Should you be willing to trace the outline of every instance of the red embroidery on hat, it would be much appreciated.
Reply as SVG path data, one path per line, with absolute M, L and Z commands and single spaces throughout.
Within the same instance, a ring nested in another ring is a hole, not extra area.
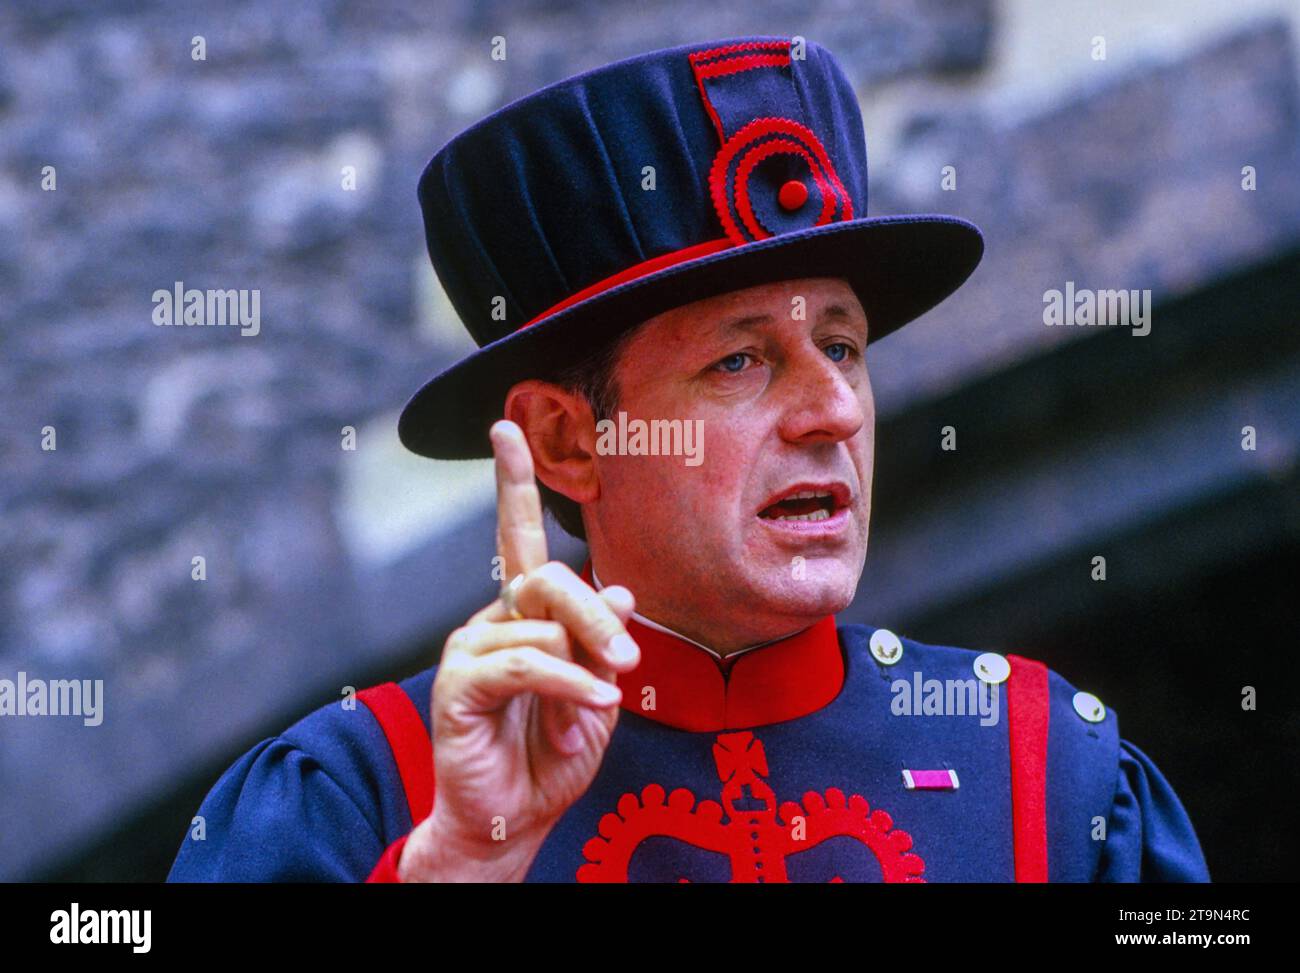
M 729 140 L 704 85 L 704 78 L 765 67 L 781 67 L 790 65 L 789 40 L 738 43 L 688 54 L 703 103 L 723 146 L 710 173 L 710 192 L 727 235 L 656 256 L 604 278 L 567 297 L 526 321 L 517 330 L 528 328 L 605 291 L 679 264 L 701 258 L 744 243 L 771 236 L 754 215 L 748 184 L 751 171 L 761 159 L 781 151 L 801 157 L 822 194 L 822 208 L 813 226 L 830 221 L 839 209 L 838 219 L 852 219 L 852 204 L 829 159 L 824 147 L 811 130 L 793 120 L 773 117 L 753 120 Z M 773 143 L 777 134 L 789 135 L 793 140 L 781 140 L 781 149 L 765 149 L 746 165 L 749 154 L 733 158 L 747 148 L 739 137 L 747 133 L 745 137 Z M 735 214 L 725 199 L 727 171 L 718 172 L 718 160 L 726 151 L 728 162 L 737 161 Z M 713 184 L 720 177 L 722 184 L 720 189 Z
M 705 78 L 765 67 L 782 67 L 790 64 L 789 41 L 772 41 L 768 42 L 748 42 L 690 53 L 689 58 L 701 99 L 718 135 L 720 143 L 726 141 L 726 134 L 720 118 L 711 102 L 704 84 Z M 758 54 L 748 54 L 743 52 L 760 50 L 780 53 Z
M 695 64 L 696 78 L 716 77 L 761 67 L 783 67 L 790 63 L 789 53 L 784 54 L 752 54 L 741 57 Z
M 835 206 L 835 199 L 832 188 L 826 179 L 817 168 L 812 155 L 802 146 L 786 139 L 777 138 L 766 142 L 754 151 L 747 153 L 736 172 L 733 197 L 738 211 L 753 239 L 760 239 L 770 235 L 765 228 L 760 227 L 753 213 L 748 186 L 749 177 L 754 167 L 764 158 L 777 153 L 798 154 L 804 158 L 821 192 L 823 203 L 821 211 L 813 225 L 822 225 L 828 222 Z
M 765 117 L 751 121 L 726 141 L 715 157 L 709 179 L 711 197 L 725 232 L 737 245 L 772 236 L 753 219 L 747 178 L 753 164 L 745 169 L 746 178 L 742 181 L 739 171 L 751 154 L 762 152 L 766 155 L 776 151 L 763 149 L 768 142 L 777 141 L 783 145 L 783 150 L 805 160 L 814 179 L 822 190 L 823 206 L 814 225 L 822 225 L 833 220 L 852 220 L 853 214 L 852 201 L 840 180 L 822 143 L 810 129 L 790 118 Z M 733 165 L 737 167 L 732 191 L 728 193 L 727 183 Z M 736 218 L 737 213 L 745 226 L 743 231 Z
M 733 883 L 755 882 L 788 883 L 786 858 L 813 848 L 832 837 L 854 837 L 875 855 L 885 882 L 924 883 L 924 860 L 910 850 L 914 841 L 906 831 L 894 828 L 891 816 L 883 810 L 872 811 L 864 798 L 856 794 L 847 798 L 838 788 L 804 794 L 803 802 L 786 801 L 777 810 L 775 794 L 764 779 L 769 773 L 763 746 L 750 731 L 719 734 L 712 751 L 722 788 L 720 801 L 696 802 L 692 791 L 680 787 L 665 798 L 664 788 L 656 783 L 644 787 L 639 798 L 628 792 L 618 802 L 617 812 L 604 815 L 598 825 L 600 836 L 587 841 L 582 850 L 588 861 L 576 870 L 579 883 L 628 882 L 628 866 L 637 847 L 649 837 L 666 836 L 730 858 Z M 747 792 L 764 806 L 758 809 L 738 809 L 734 803 L 745 798 Z M 835 874 L 828 881 L 837 882 L 843 879 Z M 724 806 L 728 822 L 723 823 Z
M 746 40 L 739 44 L 729 44 L 723 47 L 711 47 L 701 51 L 693 51 L 690 55 L 690 61 L 709 61 L 744 51 L 790 51 L 790 40 Z
M 783 208 L 791 211 L 799 209 L 807 201 L 808 193 L 806 185 L 798 180 L 790 180 L 783 184 L 778 193 L 778 200 Z
M 782 68 L 790 63 L 790 43 L 786 40 L 767 40 L 767 42 L 756 42 L 745 44 L 734 44 L 730 47 L 717 47 L 702 51 L 694 51 L 690 57 L 690 65 L 694 70 L 697 81 L 702 78 L 715 78 L 722 74 L 734 74 L 758 68 Z M 771 53 L 745 53 L 749 51 L 766 51 Z

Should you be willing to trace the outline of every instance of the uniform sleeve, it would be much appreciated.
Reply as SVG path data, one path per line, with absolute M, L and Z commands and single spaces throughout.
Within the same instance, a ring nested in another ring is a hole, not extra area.
M 1150 759 L 1138 747 L 1121 739 L 1118 782 L 1104 842 L 1097 880 L 1104 882 L 1209 882 L 1210 877 L 1198 840 L 1190 820 L 1171 786 Z
M 375 822 L 310 754 L 279 736 L 258 744 L 225 772 L 196 812 L 203 822 L 192 822 L 167 880 L 171 881 L 282 882 L 361 882 L 370 877 L 386 851 Z

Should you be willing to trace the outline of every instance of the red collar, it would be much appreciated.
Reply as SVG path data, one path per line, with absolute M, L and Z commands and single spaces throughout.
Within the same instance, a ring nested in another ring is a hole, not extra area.
M 799 718 L 824 707 L 837 696 L 844 682 L 844 666 L 834 616 L 828 615 L 807 629 L 786 638 L 719 659 L 708 650 L 680 636 L 646 626 L 634 618 L 626 626 L 642 651 L 638 668 L 618 676 L 617 683 L 623 691 L 623 709 L 673 727 L 694 732 L 711 732 L 752 727 Z M 589 560 L 581 573 L 591 583 L 591 566 Z

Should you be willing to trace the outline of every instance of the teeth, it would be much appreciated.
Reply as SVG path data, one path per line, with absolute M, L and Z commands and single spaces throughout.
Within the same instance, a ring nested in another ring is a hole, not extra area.
M 821 491 L 800 491 L 786 498 L 787 499 L 807 499 L 824 498 L 832 496 L 829 492 Z
M 823 509 L 815 511 L 811 513 L 800 515 L 789 515 L 779 516 L 771 519 L 782 521 L 820 521 L 830 518 L 830 512 Z

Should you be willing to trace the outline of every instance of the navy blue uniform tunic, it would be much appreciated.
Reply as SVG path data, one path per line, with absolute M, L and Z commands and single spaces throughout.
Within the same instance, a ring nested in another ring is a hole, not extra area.
M 728 667 L 686 639 L 635 625 L 643 664 L 620 678 L 624 706 L 595 781 L 556 823 L 527 874 L 527 881 L 787 881 L 1066 882 L 1209 881 L 1193 826 L 1169 783 L 1142 750 L 1120 738 L 1116 713 L 1081 715 L 1073 686 L 1047 667 L 1014 657 L 1009 679 L 981 691 L 986 702 L 997 693 L 998 710 L 961 707 L 962 687 L 971 685 L 979 652 L 929 645 L 864 626 L 836 627 L 830 618 L 797 637 L 738 654 Z M 411 757 L 404 773 L 387 731 L 371 706 L 333 702 L 251 749 L 223 774 L 198 811 L 203 823 L 184 839 L 169 877 L 173 881 L 392 881 L 400 843 L 429 808 L 412 802 Z M 386 688 L 410 703 L 407 735 L 429 734 L 429 705 L 436 666 Z M 902 650 L 886 665 L 869 645 L 876 631 Z M 1015 692 L 1037 674 L 1043 684 L 1036 705 Z M 437 773 L 427 755 L 427 787 L 432 793 Z

